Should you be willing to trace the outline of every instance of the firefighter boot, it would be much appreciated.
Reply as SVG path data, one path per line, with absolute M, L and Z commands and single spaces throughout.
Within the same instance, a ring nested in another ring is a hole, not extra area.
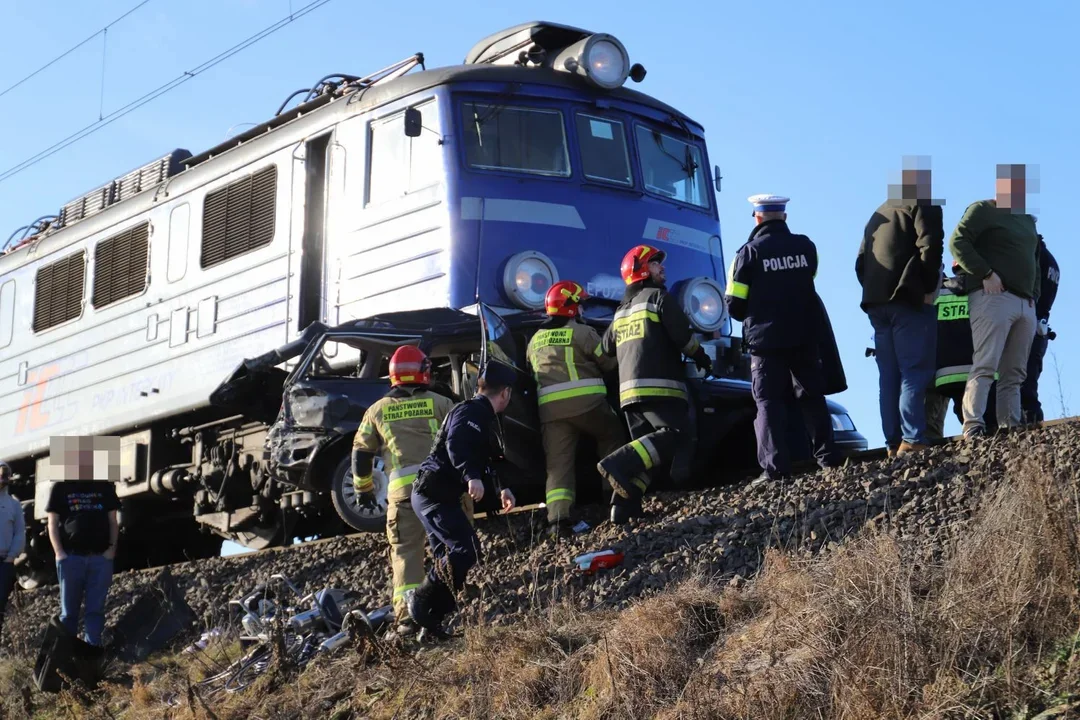
M 610 521 L 616 525 L 625 525 L 632 520 L 639 518 L 643 516 L 642 497 L 640 493 L 635 493 L 633 497 L 629 498 L 625 498 L 613 492 L 611 499 Z
M 669 428 L 663 428 L 633 440 L 614 451 L 598 463 L 597 468 L 602 477 L 609 483 L 616 494 L 629 501 L 636 497 L 639 504 L 641 495 L 647 490 L 648 484 L 646 479 L 648 471 L 664 462 L 670 461 L 676 445 L 677 433 Z

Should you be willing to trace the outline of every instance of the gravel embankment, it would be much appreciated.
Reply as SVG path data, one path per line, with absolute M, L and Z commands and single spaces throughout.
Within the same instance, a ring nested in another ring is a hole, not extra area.
M 697 492 L 656 494 L 647 499 L 648 516 L 629 531 L 608 525 L 603 507 L 586 508 L 585 517 L 594 529 L 568 541 L 540 540 L 539 512 L 477 521 L 487 561 L 471 575 L 470 601 L 461 616 L 505 623 L 521 615 L 564 604 L 583 609 L 617 609 L 696 573 L 720 579 L 753 576 L 767 548 L 778 547 L 801 553 L 820 551 L 870 525 L 917 540 L 926 555 L 938 554 L 959 523 L 968 518 L 985 485 L 1041 446 L 1073 467 L 1080 467 L 1080 424 L 1068 424 L 995 438 L 944 446 L 907 458 L 866 462 L 802 476 L 784 485 L 739 485 Z M 167 571 L 191 613 L 175 613 L 186 628 L 172 642 L 188 642 L 204 629 L 222 624 L 228 600 L 239 597 L 274 573 L 283 572 L 307 591 L 329 585 L 357 590 L 371 609 L 389 603 L 389 561 L 385 536 L 361 535 L 257 554 L 174 565 Z M 25 656 L 34 654 L 49 615 L 58 609 L 55 587 L 17 593 L 5 623 L 2 650 Z M 137 613 L 133 607 L 159 604 L 168 595 L 161 569 L 117 575 L 109 597 L 109 627 L 116 630 Z M 586 577 L 571 562 L 576 555 L 609 548 L 625 552 L 623 566 Z

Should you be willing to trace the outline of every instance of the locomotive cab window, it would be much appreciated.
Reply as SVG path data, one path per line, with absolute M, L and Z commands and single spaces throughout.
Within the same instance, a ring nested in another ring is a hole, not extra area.
M 204 200 L 201 254 L 200 262 L 203 269 L 220 264 L 240 255 L 271 244 L 274 236 L 276 207 L 277 171 L 276 165 L 271 165 L 207 194 Z
M 705 208 L 709 207 L 706 181 L 700 150 L 695 146 L 648 127 L 638 126 L 636 135 L 642 175 L 646 190 L 673 200 Z
M 92 304 L 95 309 L 103 307 L 123 299 L 133 297 L 140 294 L 147 288 L 147 278 L 149 223 L 143 223 L 98 243 L 94 252 L 94 270 Z
M 414 107 L 421 111 L 423 127 L 418 137 L 408 137 L 405 132 L 405 114 L 403 110 L 386 118 L 374 121 L 370 124 L 370 168 L 368 186 L 368 204 L 375 205 L 436 185 L 442 177 L 442 148 L 437 104 L 432 99 Z
M 534 108 L 514 107 L 466 102 L 463 106 L 462 120 L 467 164 L 472 168 L 488 170 L 503 170 L 551 176 L 568 177 L 571 173 L 563 116 L 560 111 Z
M 630 163 L 623 124 L 619 121 L 582 114 L 577 114 L 576 119 L 577 136 L 582 160 L 582 168 L 585 178 L 629 186 L 633 184 L 630 168 Z
M 34 305 L 32 327 L 34 332 L 40 332 L 78 318 L 82 315 L 85 277 L 85 252 L 81 251 L 38 269 L 35 276 Z

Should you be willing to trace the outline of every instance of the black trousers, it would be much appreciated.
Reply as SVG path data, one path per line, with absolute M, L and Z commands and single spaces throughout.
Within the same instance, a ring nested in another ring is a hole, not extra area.
M 1033 340 L 1027 367 L 1027 374 L 1024 382 L 1021 387 L 1021 403 L 1024 422 L 1041 422 L 1045 419 L 1043 411 L 1038 395 L 1038 384 L 1043 368 L 1045 354 L 1048 348 L 1048 337 L 1036 334 Z M 987 415 L 991 414 L 988 408 Z
M 787 440 L 789 428 L 789 407 L 793 394 L 808 422 L 813 454 L 820 465 L 829 465 L 835 462 L 831 420 L 824 395 L 824 381 L 817 348 L 812 346 L 798 348 L 754 352 L 751 359 L 752 393 L 757 409 L 754 426 L 757 440 L 758 463 L 766 473 L 775 477 L 791 474 L 791 460 Z

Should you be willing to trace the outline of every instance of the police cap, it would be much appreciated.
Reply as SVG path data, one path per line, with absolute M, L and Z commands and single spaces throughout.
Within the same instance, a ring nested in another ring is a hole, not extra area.
M 513 368 L 497 360 L 488 360 L 488 361 L 480 376 L 484 379 L 485 383 L 490 386 L 513 386 L 517 378 L 517 374 Z
M 757 194 L 748 198 L 748 201 L 754 205 L 754 213 L 775 212 L 786 212 L 786 203 L 791 202 L 789 198 L 783 196 L 767 194 Z

